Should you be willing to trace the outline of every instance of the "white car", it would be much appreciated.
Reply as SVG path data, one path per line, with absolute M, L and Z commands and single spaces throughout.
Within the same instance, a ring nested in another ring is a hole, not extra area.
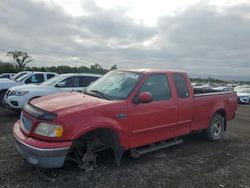
M 91 83 L 98 79 L 98 78 L 102 76 L 98 74 L 82 73 L 83 74 L 79 73 L 80 74 L 65 74 L 59 75 L 44 82 L 39 85 L 32 84 L 13 87 L 8 90 L 4 98 L 4 103 L 6 107 L 15 110 L 21 109 L 25 103 L 32 99 L 43 96 L 60 92 L 65 92 L 78 91 L 82 92 L 84 89 L 86 87 Z
M 244 88 L 237 90 L 238 101 L 239 103 L 250 104 L 250 88 Z
M 0 82 L 4 81 L 15 80 L 24 75 L 30 72 L 31 71 L 24 71 L 20 72 L 16 74 L 10 78 L 2 78 L 1 77 Z
M 227 86 L 217 86 L 219 87 L 214 87 L 213 90 L 216 91 L 231 91 L 235 90 L 231 87 Z
M 38 84 L 44 82 L 44 81 L 53 77 L 59 74 L 51 72 L 28 72 L 26 73 L 22 73 L 22 75 L 16 78 L 12 79 L 1 79 L 0 82 L 0 105 L 2 105 L 3 99 L 6 92 L 9 88 L 20 85 L 29 84 Z
M 0 79 L 6 78 L 9 79 L 15 75 L 14 73 L 2 73 L 4 74 L 0 74 Z
M 250 85 L 243 85 L 239 86 L 236 86 L 234 89 L 235 92 L 239 92 L 237 91 L 245 88 L 248 88 L 249 90 L 250 86 Z

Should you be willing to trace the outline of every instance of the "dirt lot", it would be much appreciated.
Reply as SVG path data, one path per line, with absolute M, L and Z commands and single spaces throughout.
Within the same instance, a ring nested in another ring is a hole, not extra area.
M 239 105 L 237 117 L 233 121 L 229 123 L 228 129 L 225 134 L 224 139 L 218 142 L 209 142 L 195 135 L 185 137 L 183 144 L 145 155 L 138 159 L 134 159 L 127 157 L 124 158 L 120 167 L 115 166 L 108 154 L 102 156 L 104 161 L 94 171 L 84 172 L 73 166 L 60 169 L 40 171 L 35 168 L 28 165 L 21 159 L 15 148 L 11 131 L 14 121 L 18 118 L 18 114 L 0 109 L 0 187 L 172 187 L 236 187 L 245 188 L 250 187 L 250 105 Z

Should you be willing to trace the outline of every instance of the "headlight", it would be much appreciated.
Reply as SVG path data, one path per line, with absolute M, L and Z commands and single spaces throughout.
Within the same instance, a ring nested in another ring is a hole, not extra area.
M 12 91 L 10 95 L 21 96 L 22 96 L 28 93 L 28 91 Z
M 248 98 L 250 96 L 240 96 L 240 98 Z
M 63 127 L 59 125 L 57 125 L 46 123 L 39 123 L 35 130 L 35 133 L 42 136 L 53 137 L 57 138 L 62 137 L 63 131 Z
M 240 98 L 247 99 L 250 97 L 248 96 L 240 96 Z

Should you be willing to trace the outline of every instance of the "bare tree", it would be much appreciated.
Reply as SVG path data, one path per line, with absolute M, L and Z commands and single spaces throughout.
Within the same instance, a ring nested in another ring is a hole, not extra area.
M 32 61 L 32 57 L 27 54 L 27 52 L 25 52 L 14 50 L 16 51 L 13 51 L 7 52 L 7 56 L 12 57 L 17 66 L 19 70 L 23 70 L 27 64 L 31 62 Z

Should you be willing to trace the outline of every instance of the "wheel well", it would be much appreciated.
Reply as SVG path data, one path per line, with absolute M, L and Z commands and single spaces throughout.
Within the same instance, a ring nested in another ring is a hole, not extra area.
M 97 129 L 87 133 L 80 137 L 82 138 L 82 137 L 86 138 L 87 137 L 96 136 L 100 138 L 105 144 L 111 147 L 113 147 L 117 144 L 119 144 L 119 140 L 118 137 L 115 132 L 110 129 L 106 128 L 100 128 L 102 129 Z
M 120 165 L 121 158 L 123 153 L 123 150 L 120 144 L 118 135 L 112 130 L 108 128 L 100 128 L 102 129 L 97 129 L 89 132 L 79 137 L 77 140 L 83 142 L 89 141 L 94 142 L 97 148 L 99 147 L 106 146 L 106 149 L 110 148 L 113 150 L 114 158 L 115 156 L 115 161 L 117 165 Z
M 221 115 L 224 119 L 224 131 L 226 131 L 227 125 L 227 116 L 225 110 L 221 109 L 217 111 L 216 110 L 215 115 L 216 113 Z

